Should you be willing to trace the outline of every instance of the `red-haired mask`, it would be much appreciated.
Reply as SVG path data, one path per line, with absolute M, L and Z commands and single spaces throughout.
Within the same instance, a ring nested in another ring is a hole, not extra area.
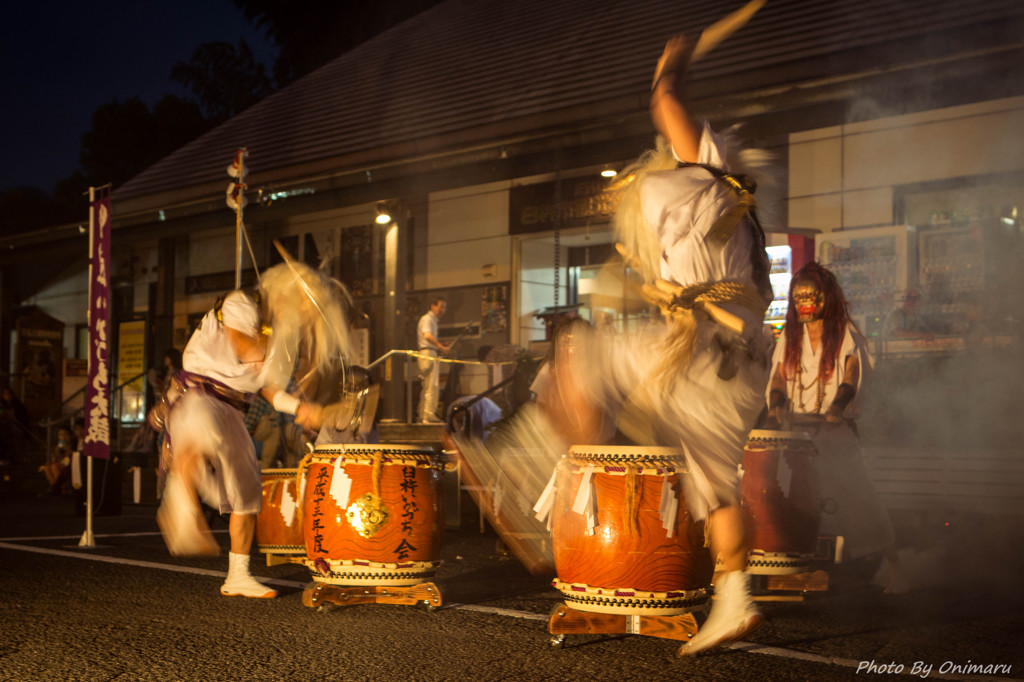
M 804 324 L 822 318 L 824 305 L 824 294 L 813 282 L 799 282 L 793 288 L 792 297 L 799 321 Z

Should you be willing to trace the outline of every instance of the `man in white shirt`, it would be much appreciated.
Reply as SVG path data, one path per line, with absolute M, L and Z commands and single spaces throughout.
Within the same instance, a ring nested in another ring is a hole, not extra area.
M 441 297 L 434 297 L 430 303 L 430 309 L 419 320 L 417 327 L 417 348 L 420 355 L 418 359 L 419 377 L 422 383 L 421 396 L 416 420 L 422 423 L 443 423 L 436 415 L 439 386 L 439 364 L 436 359 L 438 355 L 447 353 L 451 347 L 443 344 L 437 338 L 439 320 L 446 311 L 446 300 Z

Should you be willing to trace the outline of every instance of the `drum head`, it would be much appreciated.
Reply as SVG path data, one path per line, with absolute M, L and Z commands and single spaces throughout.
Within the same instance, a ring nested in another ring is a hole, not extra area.
M 810 442 L 812 439 L 809 433 L 801 431 L 789 431 L 762 429 L 755 429 L 749 432 L 749 440 L 759 440 L 770 441 L 775 440 L 805 442 Z
M 593 459 L 597 461 L 613 460 L 652 459 L 685 459 L 685 453 L 681 448 L 662 447 L 616 446 L 572 445 L 569 452 L 570 456 Z

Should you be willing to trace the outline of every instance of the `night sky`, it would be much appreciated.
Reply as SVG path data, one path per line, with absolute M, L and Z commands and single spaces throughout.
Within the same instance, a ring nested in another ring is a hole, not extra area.
M 4 137 L 0 159 L 0 191 L 17 186 L 32 186 L 50 192 L 57 181 L 70 175 L 77 166 L 81 135 L 90 127 L 92 113 L 98 106 L 115 98 L 122 101 L 137 95 L 150 107 L 166 94 L 186 95 L 184 89 L 169 80 L 170 71 L 177 61 L 187 62 L 195 49 L 204 42 L 222 41 L 236 44 L 243 37 L 269 71 L 275 56 L 274 48 L 243 17 L 230 0 L 173 0 L 164 3 L 133 0 L 108 0 L 102 3 L 22 3 L 0 21 L 0 56 L 7 69 L 0 112 Z

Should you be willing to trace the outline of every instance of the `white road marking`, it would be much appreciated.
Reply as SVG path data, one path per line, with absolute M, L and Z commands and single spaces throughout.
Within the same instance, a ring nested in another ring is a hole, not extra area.
M 549 615 L 503 608 L 469 604 L 455 603 L 443 606 L 441 610 L 446 609 L 455 609 L 499 615 L 530 620 L 548 621 Z
M 222 578 L 226 577 L 226 572 L 192 567 L 137 560 L 86 553 L 89 548 L 84 548 L 74 551 L 19 545 L 0 541 L 0 548 L 64 557 L 161 570 Z M 261 582 L 284 586 L 304 588 L 307 583 L 259 576 Z
M 39 541 L 66 540 L 79 540 L 83 534 L 76 534 L 78 535 L 54 536 L 18 537 L 0 538 L 0 542 L 16 542 Z M 162 535 L 160 531 L 148 531 L 150 532 L 118 533 L 103 534 L 97 533 L 92 534 L 94 538 L 117 537 L 133 537 L 156 536 Z M 210 530 L 212 534 L 225 534 L 229 532 L 228 529 Z
M 85 553 L 87 548 L 72 551 L 20 545 L 9 542 L 11 539 L 0 539 L 0 549 L 5 549 L 131 566 L 221 578 L 226 577 L 226 572 L 213 570 Z M 856 669 L 861 662 L 857 660 L 826 656 L 743 641 L 738 641 L 727 645 L 729 649 L 784 658 L 797 659 L 833 666 Z M 538 621 L 548 621 L 548 615 L 503 608 L 468 604 L 452 603 L 442 609 L 456 609 Z M 305 588 L 309 582 L 303 582 L 257 576 L 262 583 L 297 588 Z M 978 680 L 978 677 L 943 674 L 933 670 L 929 678 L 952 680 Z M 76 539 L 81 536 L 52 536 L 44 538 L 18 538 L 22 541 L 31 539 L 48 540 Z M 127 533 L 123 534 L 108 534 L 101 537 L 150 535 L 155 533 Z

